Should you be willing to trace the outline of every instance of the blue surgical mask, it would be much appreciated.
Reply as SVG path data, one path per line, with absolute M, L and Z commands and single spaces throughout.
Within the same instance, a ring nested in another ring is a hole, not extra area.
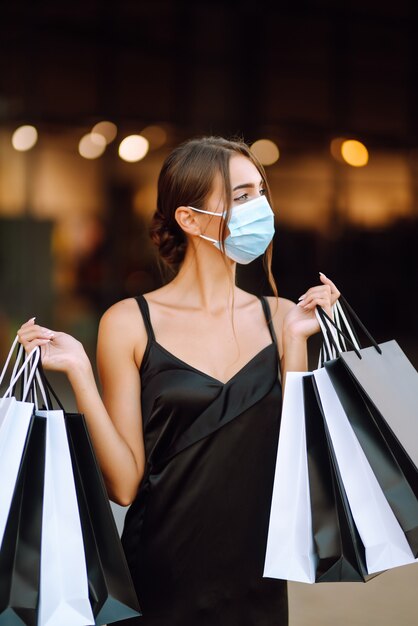
M 212 242 L 220 250 L 224 249 L 226 255 L 237 263 L 247 264 L 262 255 L 266 250 L 274 235 L 274 214 L 265 196 L 261 196 L 239 205 L 234 205 L 230 210 L 230 215 L 228 226 L 230 233 L 225 239 L 222 246 L 221 241 L 200 234 L 200 237 Z M 195 208 L 190 206 L 189 208 L 199 212 L 220 217 L 226 219 L 227 212 L 218 213 Z

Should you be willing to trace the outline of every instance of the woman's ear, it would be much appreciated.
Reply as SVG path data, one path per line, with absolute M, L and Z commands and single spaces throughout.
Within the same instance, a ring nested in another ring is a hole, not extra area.
M 186 234 L 190 235 L 199 236 L 201 233 L 201 229 L 198 221 L 194 213 L 189 207 L 185 206 L 181 206 L 176 209 L 175 214 L 175 218 L 177 222 L 180 227 Z

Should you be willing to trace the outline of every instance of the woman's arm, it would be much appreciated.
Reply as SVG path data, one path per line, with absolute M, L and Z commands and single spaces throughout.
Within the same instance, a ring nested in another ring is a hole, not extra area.
M 280 297 L 278 300 L 274 297 L 269 297 L 270 309 L 272 312 L 272 318 L 278 342 L 280 365 L 283 388 L 284 386 L 287 371 L 306 371 L 308 366 L 307 342 L 307 338 L 296 333 L 294 334 L 291 326 L 286 327 L 285 322 L 287 316 L 297 305 L 293 301 Z
M 103 389 L 103 402 L 100 396 L 95 380 L 91 364 L 81 344 L 66 333 L 54 332 L 52 337 L 47 335 L 48 330 L 36 325 L 32 319 L 19 330 L 19 337 L 26 350 L 30 350 L 36 345 L 42 346 L 42 360 L 44 368 L 66 372 L 75 395 L 78 411 L 84 414 L 110 498 L 121 505 L 129 505 L 134 498 L 144 473 L 145 459 L 141 416 L 139 367 L 146 344 L 147 337 L 134 300 L 126 300 L 116 304 L 105 313 L 100 323 L 97 354 L 99 375 Z
M 331 307 L 338 298 L 340 294 L 334 283 L 322 274 L 320 274 L 321 285 L 310 288 L 301 298 L 297 304 L 289 300 L 280 298 L 276 313 L 273 317 L 273 321 L 279 341 L 279 346 L 283 387 L 285 383 L 287 371 L 307 371 L 308 363 L 307 341 L 310 336 L 321 331 L 315 315 L 316 305 L 324 308 L 328 315 L 331 316 Z

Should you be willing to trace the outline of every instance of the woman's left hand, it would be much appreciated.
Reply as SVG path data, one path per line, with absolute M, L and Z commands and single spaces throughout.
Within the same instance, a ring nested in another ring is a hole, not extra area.
M 321 285 L 312 287 L 305 292 L 299 299 L 298 304 L 290 309 L 284 320 L 284 332 L 289 334 L 295 338 L 302 338 L 306 339 L 310 336 L 320 331 L 320 327 L 316 318 L 315 311 L 316 306 L 322 307 L 329 316 L 332 317 L 331 307 L 339 297 L 340 293 L 334 283 L 320 272 Z

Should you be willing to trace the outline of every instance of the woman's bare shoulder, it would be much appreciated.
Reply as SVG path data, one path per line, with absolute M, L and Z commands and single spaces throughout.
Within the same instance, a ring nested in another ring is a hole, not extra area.
M 137 323 L 139 311 L 138 303 L 135 298 L 126 298 L 115 303 L 108 308 L 103 314 L 101 318 L 101 323 L 104 323 L 113 327 L 123 326 L 127 324 Z
M 273 320 L 283 320 L 286 315 L 296 304 L 296 303 L 289 299 L 281 297 L 269 296 L 265 296 L 269 304 Z
M 98 358 L 102 355 L 107 358 L 107 354 L 119 355 L 124 359 L 128 356 L 130 361 L 132 357 L 138 367 L 140 365 L 148 340 L 147 330 L 137 302 L 135 298 L 127 298 L 115 303 L 106 310 L 102 316 L 100 321 L 98 335 Z

